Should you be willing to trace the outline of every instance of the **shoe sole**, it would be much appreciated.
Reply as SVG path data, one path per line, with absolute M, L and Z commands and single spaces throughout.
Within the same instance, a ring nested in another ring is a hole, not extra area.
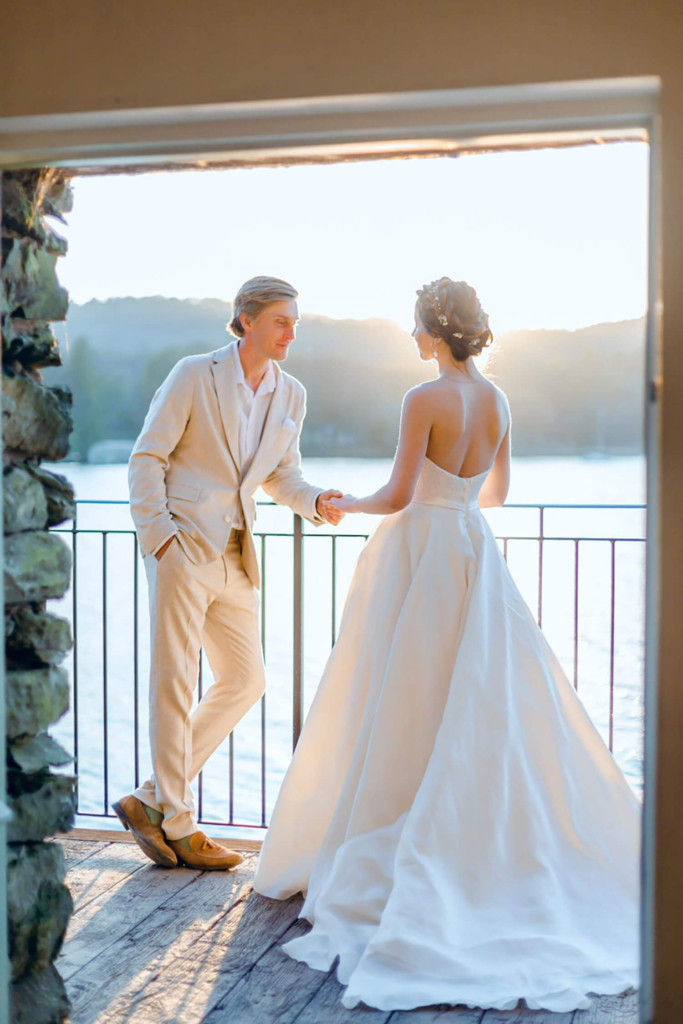
M 137 844 L 150 859 L 161 866 L 168 867 L 177 867 L 177 861 L 173 861 L 169 855 L 160 850 L 150 842 L 142 834 L 138 832 L 130 819 L 118 801 L 111 805 L 114 811 L 126 830 L 131 831 L 133 837 Z
M 245 859 L 243 857 L 237 864 L 227 865 L 222 865 L 206 863 L 200 865 L 190 863 L 183 858 L 182 854 L 177 854 L 179 863 L 186 867 L 192 868 L 196 870 L 233 870 L 241 865 Z

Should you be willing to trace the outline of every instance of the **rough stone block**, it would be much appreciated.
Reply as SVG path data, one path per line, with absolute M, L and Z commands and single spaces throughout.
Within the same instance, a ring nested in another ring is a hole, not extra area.
M 56 261 L 59 256 L 43 249 L 39 243 L 27 238 L 4 239 L 2 277 L 4 283 L 7 303 L 12 316 L 33 320 L 65 320 L 68 306 L 68 292 L 59 284 L 56 274 Z
M 73 906 L 71 894 L 64 883 L 65 871 L 63 848 L 59 843 L 36 843 L 7 845 L 7 887 L 9 952 L 14 980 L 29 972 L 34 972 L 46 966 L 58 955 Z
M 9 318 L 10 312 L 4 288 L 0 279 L 0 317 L 2 317 L 3 323 L 6 323 Z M 2 251 L 4 255 L 4 246 Z M 3 344 L 3 350 L 4 348 L 4 342 Z
M 40 482 L 24 468 L 16 466 L 3 474 L 3 517 L 5 534 L 31 530 L 43 530 L 47 526 L 48 516 L 48 509 L 46 495 Z
M 40 483 L 44 490 L 47 502 L 48 514 L 47 526 L 52 527 L 58 525 L 67 520 L 73 520 L 76 515 L 76 501 L 74 488 L 70 481 L 63 475 L 51 472 L 39 466 L 29 466 L 29 471 Z
M 31 531 L 9 535 L 4 540 L 5 563 L 4 568 L 5 603 L 36 602 L 63 596 L 70 586 L 72 559 L 71 551 L 59 535 L 45 531 Z
M 71 413 L 72 397 L 68 388 L 49 388 L 23 375 L 2 373 L 2 427 L 4 448 L 15 457 L 35 457 L 55 461 L 65 458 L 69 451 L 69 435 L 74 427 Z
M 74 823 L 76 799 L 75 788 L 76 776 L 61 774 L 54 774 L 44 771 L 29 774 L 8 768 L 7 777 L 7 803 L 13 814 L 12 818 L 7 824 L 7 843 L 41 842 L 46 836 L 71 830 Z
M 44 196 L 42 204 L 41 211 L 43 215 L 50 216 L 66 224 L 66 219 L 58 208 L 58 207 L 48 196 Z
M 55 739 L 48 734 L 43 732 L 37 735 L 9 741 L 8 746 L 9 753 L 14 764 L 23 771 L 27 773 L 37 772 L 52 766 L 62 766 L 74 760 L 73 756 L 66 751 Z
M 72 211 L 74 198 L 72 184 L 65 176 L 63 171 L 52 169 L 49 181 L 45 182 L 41 192 L 43 196 L 44 213 L 54 211 L 58 214 L 68 213 Z
M 34 222 L 38 220 L 37 212 L 33 207 L 23 183 L 16 178 L 10 178 L 4 177 L 2 184 L 2 222 L 4 228 L 34 237 Z
M 35 736 L 61 717 L 69 708 L 69 682 L 67 673 L 64 668 L 52 666 L 45 669 L 11 670 L 6 673 L 6 735 L 11 740 L 25 736 Z
M 72 1005 L 68 997 L 63 979 L 52 963 L 41 970 L 25 975 L 10 985 L 10 1002 L 11 1024 L 61 1024 L 67 1020 L 72 1010 Z
M 31 238 L 49 251 L 58 255 L 64 255 L 68 248 L 68 242 L 40 219 L 42 200 L 34 202 L 22 182 L 17 178 L 4 178 L 2 188 L 2 221 L 5 234 L 14 234 Z
M 58 341 L 49 323 L 45 321 L 30 321 L 19 318 L 6 317 L 3 332 L 3 362 L 10 364 L 17 362 L 25 368 L 34 369 L 63 365 Z
M 15 668 L 39 667 L 45 664 L 59 664 L 73 645 L 73 640 L 70 623 L 65 619 L 41 609 L 34 608 L 29 605 L 20 604 L 9 606 L 6 611 L 5 622 L 5 648 L 10 667 Z

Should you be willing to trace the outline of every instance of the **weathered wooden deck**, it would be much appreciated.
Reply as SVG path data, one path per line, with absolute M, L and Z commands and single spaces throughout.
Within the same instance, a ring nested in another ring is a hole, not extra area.
M 64 979 L 73 1005 L 71 1024 L 333 1024 L 358 1021 L 377 1024 L 512 1024 L 637 1024 L 637 994 L 601 998 L 591 1010 L 558 1013 L 525 1010 L 505 1011 L 434 1007 L 410 1011 L 385 1012 L 361 1007 L 348 1011 L 340 1005 L 341 988 L 333 974 L 315 971 L 291 959 L 279 949 L 280 942 L 307 931 L 308 923 L 296 919 L 302 897 L 280 902 L 266 899 L 253 892 L 251 880 L 257 854 L 252 848 L 235 872 L 197 870 L 181 867 L 166 869 L 153 864 L 126 835 L 79 832 L 53 838 L 65 848 L 67 876 L 75 907 L 56 966 Z

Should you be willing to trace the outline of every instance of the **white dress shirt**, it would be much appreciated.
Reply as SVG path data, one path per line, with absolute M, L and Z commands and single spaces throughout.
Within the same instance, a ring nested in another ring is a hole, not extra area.
M 238 345 L 234 345 L 235 377 L 237 385 L 237 402 L 239 414 L 239 467 L 242 479 L 247 472 L 258 448 L 275 386 L 275 374 L 270 359 L 266 371 L 255 393 L 246 380 L 238 349 Z M 245 525 L 240 503 L 238 499 L 231 525 L 236 529 L 243 529 Z

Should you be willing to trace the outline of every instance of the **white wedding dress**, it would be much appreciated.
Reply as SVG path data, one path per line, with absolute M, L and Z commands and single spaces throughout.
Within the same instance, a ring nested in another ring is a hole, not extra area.
M 291 957 L 326 972 L 338 956 L 337 977 L 345 987 L 341 1003 L 350 1009 L 360 1002 L 387 1011 L 440 1003 L 507 1010 L 525 998 L 528 1008 L 564 1011 L 591 1006 L 589 993 L 614 994 L 639 984 L 639 926 L 640 802 L 602 739 L 515 584 L 476 498 L 489 471 L 469 478 L 455 476 L 426 458 L 410 505 L 384 518 L 361 552 L 345 604 L 341 626 L 276 803 L 254 879 L 256 892 L 279 899 L 306 892 L 300 915 L 314 926 L 282 947 Z

